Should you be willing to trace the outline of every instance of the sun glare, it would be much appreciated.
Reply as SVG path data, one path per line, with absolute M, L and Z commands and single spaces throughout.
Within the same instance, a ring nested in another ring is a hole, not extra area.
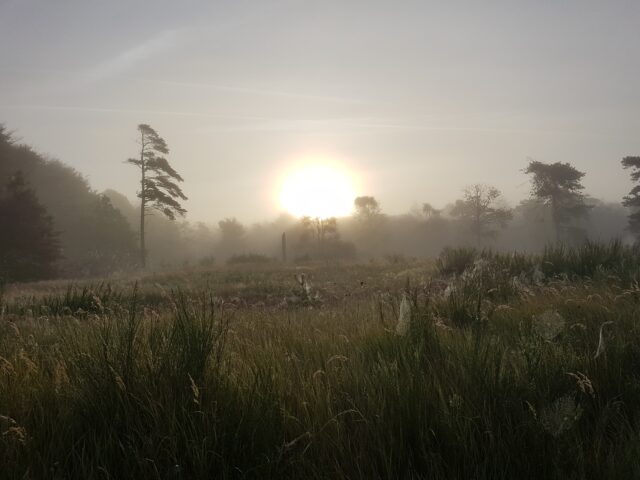
M 313 164 L 294 170 L 284 180 L 280 193 L 280 203 L 285 210 L 296 216 L 307 216 L 324 218 L 344 216 L 351 213 L 354 199 L 356 195 L 353 185 L 348 175 L 339 168 L 326 164 Z

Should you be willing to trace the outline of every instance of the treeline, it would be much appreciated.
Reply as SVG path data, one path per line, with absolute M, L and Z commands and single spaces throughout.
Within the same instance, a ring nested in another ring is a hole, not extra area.
M 480 184 L 468 186 L 461 193 L 462 198 L 439 209 L 427 202 L 403 215 L 386 215 L 374 196 L 362 196 L 355 199 L 353 216 L 324 219 L 306 217 L 298 221 L 285 215 L 277 221 L 245 228 L 233 218 L 219 223 L 222 239 L 216 252 L 223 260 L 233 254 L 232 261 L 255 260 L 255 256 L 248 256 L 245 252 L 260 253 L 268 257 L 298 262 L 318 260 L 349 259 L 367 260 L 383 258 L 396 263 L 407 256 L 436 256 L 446 247 L 467 246 L 500 251 L 513 250 L 536 252 L 553 242 L 579 246 L 589 240 L 606 242 L 616 238 L 632 244 L 640 233 L 640 216 L 637 209 L 640 205 L 640 187 L 636 187 L 619 203 L 606 203 L 585 195 L 582 180 L 585 175 L 566 162 L 546 163 L 531 160 L 523 172 L 530 177 L 531 196 L 511 208 L 496 187 Z M 632 179 L 640 182 L 640 157 L 625 157 L 623 167 L 632 169 Z
M 56 160 L 47 159 L 26 145 L 17 143 L 6 129 L 0 125 L 0 203 L 5 212 L 0 218 L 0 239 L 2 246 L 0 253 L 0 277 L 11 279 L 49 278 L 54 276 L 98 275 L 126 267 L 135 253 L 135 233 L 120 211 L 112 205 L 108 198 L 91 189 L 86 179 L 72 168 Z M 52 240 L 51 242 L 38 242 L 37 235 L 24 237 L 29 228 Z M 44 250 L 50 250 L 45 256 Z
M 61 277 L 100 276 L 137 269 L 148 259 L 148 269 L 158 269 L 231 263 L 279 261 L 295 262 L 384 259 L 396 262 L 407 256 L 435 256 L 446 246 L 470 246 L 500 250 L 538 251 L 550 243 L 581 244 L 587 239 L 606 241 L 617 237 L 631 244 L 640 232 L 640 187 L 636 187 L 619 203 L 605 203 L 585 195 L 582 180 L 585 174 L 566 163 L 529 162 L 524 171 L 531 180 L 531 196 L 511 208 L 495 187 L 479 184 L 464 188 L 458 201 L 438 208 L 427 202 L 402 215 L 387 215 L 374 196 L 362 196 L 355 200 L 353 216 L 343 218 L 296 218 L 284 214 L 272 221 L 245 226 L 235 218 L 225 218 L 215 224 L 189 223 L 180 217 L 186 212 L 177 201 L 185 198 L 177 184 L 183 180 L 165 159 L 169 147 L 152 128 L 144 124 L 137 127 L 140 135 L 138 156 L 128 161 L 141 171 L 145 199 L 143 216 L 140 201 L 134 203 L 115 190 L 96 192 L 80 173 L 59 161 L 45 158 L 28 146 L 18 143 L 4 127 L 0 126 L 0 280 L 16 281 Z M 625 157 L 622 166 L 631 170 L 632 181 L 640 182 L 640 157 Z M 144 243 L 140 237 L 141 220 L 145 227 Z

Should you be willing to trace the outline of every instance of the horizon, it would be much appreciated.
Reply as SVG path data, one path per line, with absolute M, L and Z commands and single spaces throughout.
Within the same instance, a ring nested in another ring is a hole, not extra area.
M 135 202 L 136 174 L 123 162 L 136 153 L 135 130 L 137 123 L 149 123 L 165 138 L 171 151 L 169 159 L 183 177 L 188 220 L 210 223 L 229 216 L 251 224 L 279 216 L 277 186 L 290 166 L 309 154 L 334 158 L 358 180 L 356 195 L 373 195 L 387 214 L 402 214 L 425 201 L 439 207 L 455 202 L 465 186 L 480 182 L 496 186 L 512 207 L 529 195 L 529 180 L 521 172 L 529 158 L 546 162 L 568 162 L 584 173 L 585 193 L 599 200 L 619 203 L 631 184 L 618 162 L 625 156 L 640 153 L 639 95 L 627 78 L 638 78 L 640 62 L 630 55 L 640 36 L 633 23 L 640 6 L 623 2 L 601 6 L 596 3 L 572 2 L 561 5 L 490 5 L 438 6 L 409 2 L 397 9 L 382 2 L 343 4 L 339 2 L 192 2 L 189 7 L 161 1 L 151 11 L 141 2 L 92 5 L 74 2 L 58 5 L 32 1 L 5 1 L 0 6 L 0 39 L 4 45 L 0 99 L 1 121 L 34 149 L 78 169 L 99 192 L 111 187 Z

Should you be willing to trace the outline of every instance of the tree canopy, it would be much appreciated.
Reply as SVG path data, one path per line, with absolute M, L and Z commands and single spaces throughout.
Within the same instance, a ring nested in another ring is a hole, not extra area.
M 129 267 L 131 252 L 135 251 L 134 233 L 118 209 L 108 207 L 105 199 L 90 187 L 86 179 L 74 169 L 57 160 L 46 158 L 28 146 L 17 142 L 4 126 L 0 125 L 0 186 L 7 185 L 16 172 L 20 171 L 40 203 L 52 218 L 54 231 L 58 232 L 58 238 L 63 256 L 58 263 L 60 276 L 79 276 L 105 273 Z
M 451 212 L 452 216 L 460 219 L 467 224 L 474 237 L 476 245 L 480 246 L 484 240 L 495 237 L 500 229 L 505 228 L 512 217 L 511 209 L 497 205 L 501 196 L 501 192 L 494 187 L 481 184 L 475 184 L 464 189 L 464 198 L 457 201 Z
M 628 156 L 623 158 L 622 164 L 625 169 L 631 169 L 630 177 L 636 184 L 629 193 L 623 200 L 623 205 L 632 209 L 632 210 L 628 217 L 629 223 L 628 227 L 630 232 L 636 237 L 636 239 L 640 238 L 640 156 Z
M 57 262 L 61 256 L 60 248 L 56 232 L 54 230 L 53 221 L 42 204 L 38 200 L 34 191 L 28 185 L 22 173 L 18 171 L 7 183 L 0 197 L 0 263 L 0 277 L 6 280 L 15 281 L 23 281 L 45 279 L 54 277 L 57 273 Z
M 178 183 L 183 182 L 183 178 L 173 169 L 165 157 L 169 152 L 166 142 L 154 129 L 147 124 L 138 124 L 139 139 L 138 143 L 140 147 L 138 158 L 130 158 L 126 162 L 137 167 L 140 172 L 140 189 L 137 194 L 141 201 L 140 216 L 140 256 L 141 264 L 144 268 L 146 261 L 145 228 L 145 218 L 151 209 L 161 212 L 171 220 L 175 220 L 176 216 L 185 216 L 186 210 L 180 205 L 180 200 L 187 200 Z
M 579 171 L 569 163 L 545 163 L 531 160 L 524 173 L 531 175 L 532 196 L 551 209 L 551 216 L 557 241 L 570 240 L 580 233 L 580 229 L 572 225 L 572 221 L 586 216 L 590 208 L 585 202 L 585 198 L 582 192 L 584 188 L 581 181 L 585 174 Z

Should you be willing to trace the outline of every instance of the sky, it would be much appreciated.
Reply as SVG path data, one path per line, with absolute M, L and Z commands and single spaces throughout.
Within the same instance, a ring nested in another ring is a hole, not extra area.
M 464 186 L 481 182 L 497 186 L 513 206 L 529 195 L 528 181 L 522 170 L 529 160 L 569 162 L 585 173 L 586 192 L 599 199 L 617 202 L 631 188 L 627 173 L 619 167 L 622 156 L 640 154 L 640 1 L 474 1 L 465 2 L 324 0 L 194 1 L 0 0 L 0 122 L 39 152 L 61 160 L 82 172 L 97 191 L 113 188 L 135 199 L 137 174 L 124 160 L 136 154 L 136 125 L 148 122 L 169 143 L 171 165 L 183 176 L 189 220 L 213 222 L 232 215 L 245 222 L 273 219 L 281 212 L 277 191 L 284 174 L 308 155 L 332 159 L 353 175 L 358 195 L 374 195 L 388 214 L 403 213 L 426 201 L 439 208 L 459 197 Z

